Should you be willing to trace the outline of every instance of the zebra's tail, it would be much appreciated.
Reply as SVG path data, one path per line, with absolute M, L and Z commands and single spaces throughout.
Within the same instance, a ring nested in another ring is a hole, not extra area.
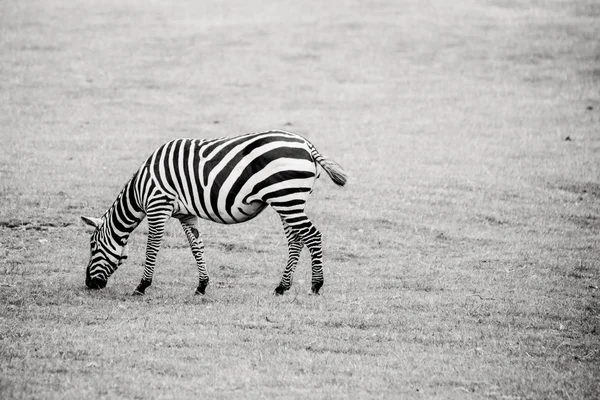
M 347 181 L 347 174 L 338 163 L 332 160 L 322 156 L 322 158 L 317 161 L 327 173 L 334 183 L 340 186 L 344 186 Z
M 340 186 L 344 186 L 347 181 L 347 174 L 338 163 L 326 157 L 319 153 L 313 145 L 311 145 L 311 154 L 313 158 L 327 173 L 334 183 Z

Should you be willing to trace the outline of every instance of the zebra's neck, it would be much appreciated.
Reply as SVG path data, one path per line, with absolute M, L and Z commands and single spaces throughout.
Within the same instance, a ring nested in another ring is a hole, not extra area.
M 127 183 L 121 191 L 112 205 L 103 216 L 105 239 L 110 240 L 113 244 L 123 246 L 126 244 L 129 236 L 142 220 L 145 214 L 139 203 L 136 186 L 138 176 L 137 172 Z

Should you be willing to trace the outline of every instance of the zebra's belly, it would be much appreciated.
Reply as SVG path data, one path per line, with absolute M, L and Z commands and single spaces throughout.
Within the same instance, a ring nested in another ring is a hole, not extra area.
M 176 202 L 173 213 L 173 215 L 195 215 L 203 219 L 226 224 L 234 224 L 244 222 L 254 218 L 266 208 L 267 204 L 260 201 L 254 201 L 247 204 L 234 204 L 229 210 L 210 210 L 213 212 L 209 212 L 200 204 L 195 204 L 189 203 L 180 198 Z
M 256 201 L 249 204 L 241 204 L 237 206 L 237 209 L 233 208 L 230 213 L 233 214 L 233 218 L 228 218 L 226 223 L 238 223 L 247 221 L 254 218 L 259 214 L 266 208 L 267 204 L 259 201 Z

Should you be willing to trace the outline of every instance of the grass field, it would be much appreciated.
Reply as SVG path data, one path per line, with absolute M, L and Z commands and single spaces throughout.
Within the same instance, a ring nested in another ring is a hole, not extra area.
M 580 399 L 600 397 L 600 5 L 595 0 L 493 0 L 441 1 L 391 0 L 311 2 L 303 1 L 26 1 L 6 0 L 0 7 L 0 398 L 376 398 Z M 343 190 L 322 177 L 306 210 L 324 235 L 325 281 L 321 296 L 311 296 L 309 255 L 305 249 L 292 289 L 284 296 L 273 296 L 288 253 L 279 218 L 270 209 L 251 222 L 235 226 L 202 223 L 211 283 L 205 296 L 193 296 L 198 274 L 180 225 L 170 221 L 153 284 L 143 299 L 129 296 L 141 278 L 147 228 L 143 224 L 130 239 L 130 258 L 100 291 L 88 291 L 83 282 L 90 237 L 78 220 L 80 215 L 101 216 L 140 163 L 158 146 L 171 138 L 222 136 L 281 128 L 303 134 L 348 171 L 351 181 Z

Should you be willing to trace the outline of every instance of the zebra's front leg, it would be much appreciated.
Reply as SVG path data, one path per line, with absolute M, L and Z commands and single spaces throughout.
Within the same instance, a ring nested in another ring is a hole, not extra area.
M 198 217 L 194 216 L 189 216 L 181 217 L 177 216 L 182 226 L 187 238 L 193 255 L 196 261 L 199 277 L 199 283 L 195 293 L 197 295 L 204 295 L 209 281 L 209 278 L 206 267 L 206 263 L 204 259 L 204 245 L 198 229 Z
M 143 275 L 139 285 L 137 286 L 132 295 L 137 295 L 141 296 L 145 294 L 145 289 L 152 284 L 153 275 L 156 262 L 156 258 L 159 251 L 164 233 L 166 221 L 169 219 L 172 209 L 161 208 L 159 211 L 153 212 L 148 212 L 147 216 L 148 222 L 148 233 L 145 264 Z
M 285 233 L 288 243 L 288 259 L 287 264 L 280 282 L 274 292 L 277 295 L 282 295 L 285 291 L 289 290 L 292 284 L 294 272 L 299 259 L 303 244 L 299 237 L 294 233 L 291 227 L 287 224 L 283 218 L 282 219 Z

